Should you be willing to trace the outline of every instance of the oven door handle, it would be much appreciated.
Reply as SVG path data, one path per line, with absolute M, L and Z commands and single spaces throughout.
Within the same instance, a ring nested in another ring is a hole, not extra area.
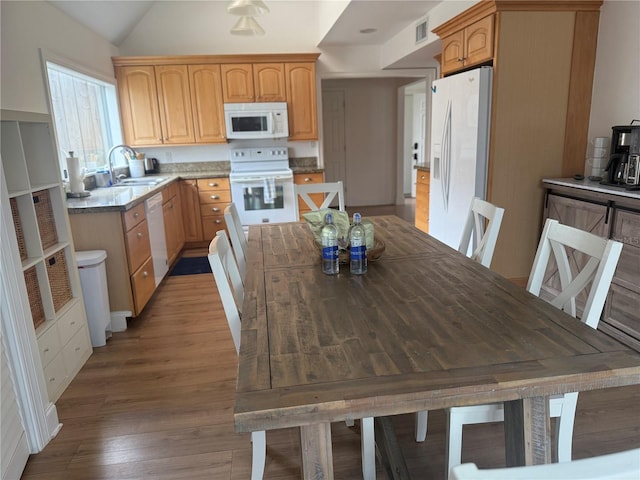
M 239 177 L 230 179 L 230 184 L 237 184 L 241 183 L 246 184 L 264 184 L 264 180 L 267 178 L 275 178 L 276 181 L 284 181 L 293 180 L 293 175 L 276 175 L 272 176 L 267 175 L 258 177 L 253 176 L 249 177 Z

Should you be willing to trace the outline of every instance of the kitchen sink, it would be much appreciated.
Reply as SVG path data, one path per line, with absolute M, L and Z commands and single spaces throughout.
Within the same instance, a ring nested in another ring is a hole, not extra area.
M 153 186 L 163 182 L 169 177 L 144 177 L 130 178 L 132 177 L 122 179 L 116 184 L 113 186 Z

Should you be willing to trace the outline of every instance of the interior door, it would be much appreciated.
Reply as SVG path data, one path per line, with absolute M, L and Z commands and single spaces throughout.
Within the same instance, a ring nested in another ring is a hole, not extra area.
M 323 108 L 323 126 L 324 138 L 323 143 L 325 174 L 325 182 L 342 181 L 345 192 L 345 204 L 349 204 L 348 184 L 346 172 L 346 150 L 345 127 L 345 92 L 341 89 L 323 90 L 322 96 Z

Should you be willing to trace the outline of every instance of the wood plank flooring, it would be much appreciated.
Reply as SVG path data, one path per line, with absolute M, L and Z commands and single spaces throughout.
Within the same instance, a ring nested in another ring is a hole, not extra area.
M 56 404 L 63 428 L 42 452 L 30 458 L 21 480 L 115 480 L 250 479 L 251 447 L 249 434 L 235 434 L 232 417 L 237 359 L 212 275 L 167 276 L 140 317 L 130 321 L 127 332 L 115 333 L 105 347 L 96 348 L 86 364 Z M 640 386 L 580 393 L 575 429 L 574 459 L 640 447 Z M 412 479 L 443 479 L 445 430 L 444 411 L 430 412 L 427 440 L 422 445 L 413 441 L 413 415 L 394 416 L 393 421 Z M 297 428 L 267 432 L 267 458 L 265 480 L 301 479 L 299 437 Z M 501 423 L 465 427 L 463 461 L 472 461 L 484 468 L 504 465 L 504 443 Z M 340 421 L 332 426 L 335 479 L 361 479 L 358 423 L 350 428 Z M 385 472 L 378 467 L 378 480 L 387 479 Z M 205 254 L 201 251 L 185 251 L 186 255 Z

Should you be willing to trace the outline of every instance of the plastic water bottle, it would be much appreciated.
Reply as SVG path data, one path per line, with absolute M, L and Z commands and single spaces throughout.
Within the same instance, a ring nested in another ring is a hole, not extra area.
M 353 215 L 353 225 L 350 230 L 349 234 L 350 250 L 350 273 L 358 275 L 365 274 L 367 271 L 366 238 L 364 226 L 361 223 L 361 216 L 358 212 Z
M 333 217 L 331 213 L 325 215 L 325 224 L 321 230 L 322 250 L 322 267 L 323 273 L 332 275 L 339 273 L 338 235 L 338 231 L 337 228 L 333 222 Z

